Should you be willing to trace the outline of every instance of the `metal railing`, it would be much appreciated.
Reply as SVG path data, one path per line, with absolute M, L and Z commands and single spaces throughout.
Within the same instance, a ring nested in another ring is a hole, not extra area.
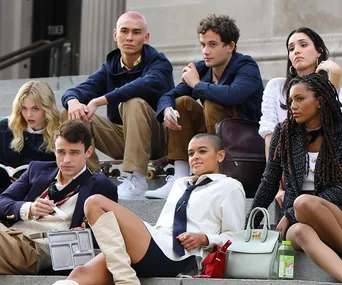
M 63 55 L 62 51 L 63 45 L 68 40 L 64 38 L 61 38 L 54 41 L 40 40 L 33 43 L 27 46 L 10 53 L 1 57 L 0 58 L 0 70 L 4 69 L 15 64 L 32 57 L 40 54 L 44 52 L 53 48 L 57 48 L 58 57 L 57 66 L 56 76 L 60 76 L 62 67 Z

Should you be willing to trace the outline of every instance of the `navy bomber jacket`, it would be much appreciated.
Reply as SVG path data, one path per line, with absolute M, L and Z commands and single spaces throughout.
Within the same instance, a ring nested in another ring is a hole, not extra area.
M 155 111 L 160 97 L 174 87 L 173 75 L 172 73 L 173 69 L 171 64 L 164 54 L 159 52 L 150 45 L 144 44 L 142 52 L 142 57 L 141 62 L 130 70 L 121 67 L 120 59 L 121 55 L 120 49 L 116 49 L 109 53 L 105 62 L 99 68 L 99 69 L 89 76 L 87 80 L 76 87 L 67 90 L 62 98 L 62 103 L 65 108 L 68 107 L 67 102 L 72 99 L 77 99 L 82 103 L 87 105 L 91 100 L 98 97 L 105 96 L 108 101 L 107 110 L 107 118 L 114 123 L 123 124 L 119 113 L 118 106 L 121 102 L 125 102 L 133 98 L 139 97 L 145 100 Z
M 163 111 L 168 107 L 175 107 L 175 98 L 187 95 L 195 99 L 199 99 L 203 102 L 207 100 L 226 106 L 235 106 L 239 118 L 259 121 L 261 114 L 261 105 L 263 92 L 264 88 L 259 69 L 257 63 L 249 56 L 234 52 L 218 83 L 214 85 L 212 78 L 212 68 L 206 67 L 205 62 L 201 61 L 196 63 L 196 68 L 199 74 L 201 81 L 192 88 L 185 83 L 181 83 L 160 98 L 157 109 L 157 117 L 159 121 L 163 121 Z

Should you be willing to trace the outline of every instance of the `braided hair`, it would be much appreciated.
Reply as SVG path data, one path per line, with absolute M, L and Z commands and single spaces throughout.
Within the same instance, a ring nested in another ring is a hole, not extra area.
M 304 83 L 310 91 L 314 93 L 316 98 L 320 101 L 321 105 L 319 109 L 323 133 L 324 135 L 320 151 L 323 159 L 319 165 L 319 169 L 315 168 L 319 182 L 325 184 L 333 184 L 342 182 L 342 167 L 336 155 L 336 148 L 337 144 L 335 140 L 336 136 L 335 131 L 335 127 L 342 124 L 342 116 L 341 109 L 342 105 L 338 98 L 338 95 L 336 90 L 326 76 L 319 74 L 313 73 L 309 75 L 300 75 L 291 80 L 287 93 L 287 98 L 286 102 L 287 106 L 287 118 L 282 124 L 279 138 L 273 159 L 277 158 L 281 160 L 283 166 L 287 168 L 290 174 L 292 174 L 291 165 L 291 142 L 290 138 L 298 131 L 304 136 L 305 128 L 304 124 L 298 124 L 295 120 L 290 107 L 292 102 L 289 98 L 290 88 L 299 83 Z M 308 165 L 306 165 L 306 170 L 308 174 Z

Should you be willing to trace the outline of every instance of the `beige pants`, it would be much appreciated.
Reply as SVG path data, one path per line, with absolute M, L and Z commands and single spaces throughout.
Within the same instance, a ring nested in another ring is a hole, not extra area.
M 36 264 L 39 258 L 39 255 L 36 250 L 32 241 L 23 235 L 23 233 L 19 231 L 15 231 L 8 228 L 1 223 L 0 224 L 0 275 L 15 274 L 36 274 Z
M 147 102 L 140 98 L 134 98 L 120 104 L 120 112 L 123 123 L 123 125 L 116 124 L 101 116 L 94 115 L 91 120 L 91 129 L 94 141 L 92 146 L 114 159 L 123 159 L 123 170 L 129 172 L 135 171 L 143 175 L 147 174 L 149 160 L 160 158 L 166 155 L 167 149 L 167 144 L 166 133 L 163 125 L 157 121 L 155 112 Z M 94 151 L 87 164 L 92 170 L 97 171 L 100 169 L 99 159 Z M 62 112 L 63 121 L 67 119 L 67 111 Z
M 175 109 L 179 112 L 180 116 L 178 122 L 183 129 L 179 131 L 169 130 L 168 160 L 188 160 L 188 145 L 192 137 L 197 134 L 207 132 L 215 135 L 215 124 L 228 117 L 237 118 L 237 113 L 234 107 L 228 107 L 206 100 L 203 107 L 190 96 L 183 96 L 176 99 L 176 104 Z

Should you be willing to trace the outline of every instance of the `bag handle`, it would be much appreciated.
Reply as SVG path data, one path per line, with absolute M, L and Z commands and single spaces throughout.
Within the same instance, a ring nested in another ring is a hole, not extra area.
M 268 231 L 270 228 L 270 221 L 269 214 L 266 208 L 256 207 L 251 212 L 248 220 L 247 227 L 245 233 L 245 242 L 247 242 L 251 239 L 252 233 L 252 229 L 254 229 L 254 220 L 256 215 L 260 212 L 262 212 L 265 219 L 265 220 L 262 231 L 261 238 L 260 237 L 261 242 L 265 242 L 267 238 L 268 232 Z M 253 227 L 252 228 L 251 223 L 253 223 Z
M 220 251 L 224 253 L 228 250 L 226 249 L 233 243 L 229 240 L 227 240 L 227 242 L 221 247 Z
M 271 226 L 269 213 L 267 209 L 263 208 L 260 208 L 262 211 L 264 215 L 264 226 L 266 223 L 266 225 L 269 231 L 270 229 L 271 231 Z M 253 215 L 251 223 L 251 228 L 254 229 L 254 224 L 255 218 L 257 214 L 257 212 Z

